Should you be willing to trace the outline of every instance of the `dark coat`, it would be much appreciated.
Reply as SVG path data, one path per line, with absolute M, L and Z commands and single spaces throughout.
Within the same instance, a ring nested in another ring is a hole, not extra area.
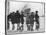
M 8 21 L 9 21 L 10 18 L 11 20 L 11 15 L 10 13 L 7 17 Z
M 30 19 L 28 15 L 26 18 L 26 24 L 30 24 Z
M 21 14 L 21 22 L 23 25 L 24 21 L 24 16 L 25 15 Z
M 20 13 L 15 13 L 15 15 L 16 23 L 20 23 Z
M 34 24 L 34 15 L 30 15 L 29 19 L 30 17 L 30 24 Z
M 39 25 L 39 18 L 38 14 L 35 14 L 35 20 Z
M 16 23 L 15 13 L 14 15 L 12 12 L 11 17 L 12 24 Z

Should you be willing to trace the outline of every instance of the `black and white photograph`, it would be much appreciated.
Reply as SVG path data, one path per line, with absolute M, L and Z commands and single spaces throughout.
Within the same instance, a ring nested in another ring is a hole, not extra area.
M 5 20 L 6 18 L 5 23 L 5 27 L 6 33 L 7 35 L 12 34 L 19 34 L 32 33 L 36 33 L 45 32 L 45 3 L 43 2 L 38 2 L 26 1 L 19 1 L 11 0 L 7 0 L 5 4 L 6 4 L 5 11 L 6 9 L 5 16 Z

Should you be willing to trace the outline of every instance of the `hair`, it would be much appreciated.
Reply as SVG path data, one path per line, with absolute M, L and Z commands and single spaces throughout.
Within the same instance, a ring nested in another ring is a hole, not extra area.
M 38 13 L 38 11 L 35 12 Z
M 34 12 L 31 12 L 31 15 L 34 15 Z
M 19 11 L 20 10 L 15 11 L 18 13 Z
M 30 12 L 33 13 L 35 12 Z
M 13 13 L 15 13 L 14 10 Z

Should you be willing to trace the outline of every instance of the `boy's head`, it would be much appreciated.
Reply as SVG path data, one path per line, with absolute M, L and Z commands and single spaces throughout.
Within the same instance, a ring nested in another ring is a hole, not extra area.
M 15 13 L 14 11 L 13 13 Z
M 18 13 L 19 13 L 19 10 L 15 11 Z
M 35 12 L 38 13 L 38 11 Z
M 34 15 L 34 12 L 31 12 L 31 15 Z

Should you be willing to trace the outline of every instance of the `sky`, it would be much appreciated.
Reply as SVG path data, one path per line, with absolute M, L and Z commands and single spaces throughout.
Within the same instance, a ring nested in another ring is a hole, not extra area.
M 9 13 L 14 12 L 12 11 L 16 12 L 18 9 L 20 13 L 22 9 L 23 10 L 26 8 L 30 8 L 31 9 L 30 12 L 33 12 L 38 11 L 38 13 L 40 16 L 44 15 L 44 3 L 39 3 L 27 2 L 18 2 L 10 1 L 9 4 Z M 25 6 L 25 7 L 24 8 L 24 6 Z

